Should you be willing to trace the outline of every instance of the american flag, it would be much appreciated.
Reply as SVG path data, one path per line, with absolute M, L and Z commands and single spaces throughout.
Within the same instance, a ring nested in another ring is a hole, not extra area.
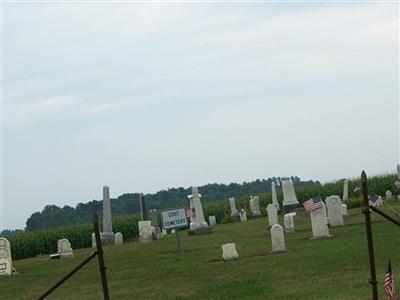
M 384 287 L 385 291 L 388 296 L 393 297 L 395 294 L 394 286 L 393 281 L 393 277 L 390 260 L 388 263 L 386 277 L 385 275 L 385 280 Z
M 321 196 L 318 196 L 304 202 L 303 205 L 306 210 L 306 211 L 310 212 L 318 209 L 323 207 L 321 198 L 319 197 Z
M 383 205 L 383 200 L 381 196 L 374 195 L 371 197 L 370 198 L 368 202 L 369 206 L 377 207 Z
M 190 208 L 186 210 L 186 214 L 187 218 L 195 217 L 196 215 L 194 206 L 193 208 Z

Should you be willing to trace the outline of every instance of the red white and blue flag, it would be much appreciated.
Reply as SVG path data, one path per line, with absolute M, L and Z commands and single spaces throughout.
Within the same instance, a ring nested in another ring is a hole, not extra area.
M 374 195 L 371 197 L 370 198 L 368 202 L 369 206 L 377 207 L 383 205 L 383 200 L 381 196 Z
M 395 294 L 394 286 L 393 281 L 393 276 L 391 266 L 391 264 L 389 260 L 387 268 L 387 272 L 385 276 L 385 280 L 384 287 L 385 291 L 388 296 L 393 297 Z
M 323 207 L 322 201 L 320 197 L 321 196 L 318 196 L 304 202 L 303 205 L 306 211 L 310 212 L 318 209 Z

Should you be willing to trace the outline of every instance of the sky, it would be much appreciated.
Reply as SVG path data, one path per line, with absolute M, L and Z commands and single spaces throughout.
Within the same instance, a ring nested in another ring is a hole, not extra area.
M 8 3 L 2 5 L 2 152 L 1 229 L 24 228 L 27 217 L 49 204 L 61 206 L 101 199 L 103 185 L 109 185 L 112 198 L 128 192 L 152 192 L 173 187 L 249 181 L 276 176 L 298 176 L 305 180 L 327 181 L 358 176 L 363 169 L 370 175 L 393 172 L 399 160 L 399 12 L 397 3 L 130 3 Z

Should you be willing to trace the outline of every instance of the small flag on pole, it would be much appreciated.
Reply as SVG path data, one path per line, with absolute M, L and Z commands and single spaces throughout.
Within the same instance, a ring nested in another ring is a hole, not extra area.
M 197 216 L 196 215 L 194 206 L 193 208 L 190 208 L 186 210 L 186 216 L 189 218 Z
M 393 277 L 390 260 L 388 263 L 386 277 L 385 275 L 385 280 L 384 287 L 385 291 L 388 296 L 393 297 L 395 294 L 394 286 L 393 281 Z
M 304 202 L 303 205 L 306 210 L 306 211 L 310 212 L 318 209 L 323 207 L 321 198 L 319 197 L 321 196 L 318 196 Z
M 381 196 L 374 195 L 371 197 L 370 198 L 368 202 L 369 206 L 377 207 L 383 205 L 383 200 Z

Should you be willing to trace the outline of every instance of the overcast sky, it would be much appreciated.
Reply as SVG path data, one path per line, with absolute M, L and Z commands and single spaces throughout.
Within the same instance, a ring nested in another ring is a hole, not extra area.
M 178 4 L 104 3 L 47 4 L 39 3 L 6 3 L 3 7 L 3 153 L 2 228 L 23 228 L 28 217 L 48 204 L 70 205 L 102 198 L 102 185 L 109 184 L 112 197 L 129 192 L 153 192 L 171 187 L 249 181 L 261 178 L 296 175 L 304 179 L 325 181 L 358 176 L 363 168 L 370 174 L 393 172 L 399 159 L 398 48 L 398 3 L 339 4 L 203 3 Z

